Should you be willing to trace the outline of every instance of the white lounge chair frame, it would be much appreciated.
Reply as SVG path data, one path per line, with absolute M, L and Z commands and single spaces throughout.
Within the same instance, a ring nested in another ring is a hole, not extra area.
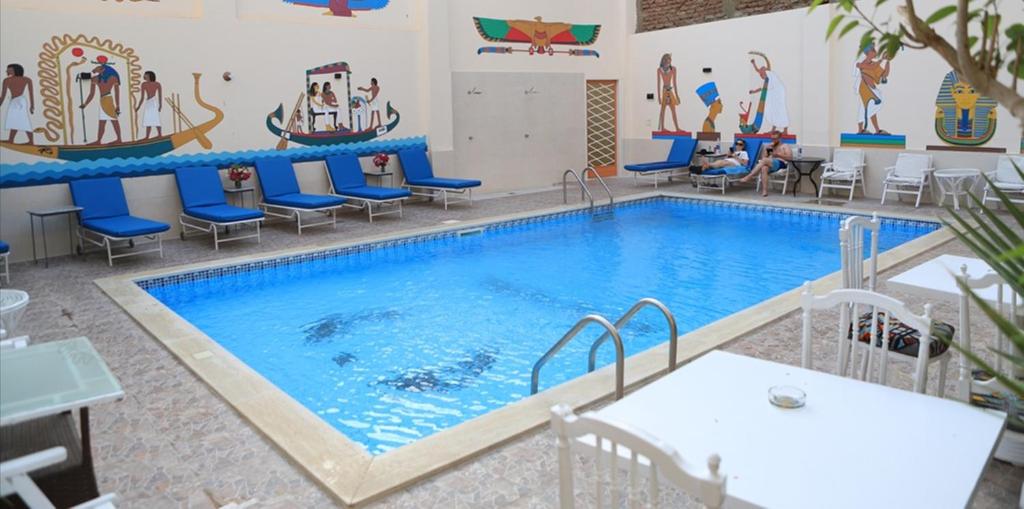
M 55 447 L 0 463 L 0 495 L 5 497 L 16 493 L 30 509 L 55 509 L 54 505 L 39 488 L 31 478 L 29 473 L 64 461 L 67 457 L 67 450 L 63 447 Z M 97 498 L 75 506 L 71 509 L 113 509 L 117 494 L 106 494 Z
M 400 218 L 403 217 L 403 203 L 408 197 L 395 198 L 383 200 L 372 199 L 338 193 L 335 188 L 329 172 L 325 166 L 325 170 L 329 184 L 328 194 L 340 197 L 347 199 L 343 205 L 351 208 L 367 210 L 369 222 L 374 222 L 372 218 L 392 214 L 398 214 Z M 389 205 L 396 205 L 397 209 L 381 211 L 382 208 Z M 373 207 L 375 203 L 378 207 L 378 212 L 374 214 Z M 356 201 L 360 204 L 350 204 L 349 201 Z
M 0 258 L 2 258 L 3 264 L 3 271 L 0 275 L 8 285 L 10 283 L 9 260 L 10 251 L 7 252 L 0 255 Z
M 698 193 L 704 189 L 719 190 L 724 195 L 727 187 L 733 183 L 737 182 L 747 173 L 734 175 L 720 174 L 715 175 L 695 174 L 691 174 L 691 178 L 696 182 Z
M 993 186 L 1006 195 L 1012 203 L 1024 204 L 1024 185 L 1012 162 L 1016 162 L 1021 171 L 1024 171 L 1024 156 L 1001 155 L 997 162 L 996 171 L 985 173 L 992 182 L 986 184 L 982 199 L 983 203 L 990 201 L 1000 202 L 999 198 L 993 190 Z
M 472 195 L 472 188 L 454 189 L 431 186 L 426 186 L 410 184 L 403 178 L 402 187 L 409 189 L 412 195 L 427 197 L 431 202 L 440 195 L 442 196 L 445 210 L 448 209 L 449 204 L 468 202 L 471 207 L 473 202 Z M 453 199 L 448 198 L 449 193 L 460 195 L 468 195 L 465 197 L 457 197 Z
M 296 220 L 298 233 L 300 236 L 303 229 L 327 225 L 331 225 L 333 229 L 336 229 L 336 211 L 345 205 L 343 204 L 328 207 L 314 208 L 301 208 L 272 204 L 260 202 L 258 206 L 266 214 L 264 215 L 290 220 Z M 302 212 L 316 212 L 331 216 L 331 220 L 309 223 L 304 225 L 302 219 Z
M 261 224 L 264 220 L 264 217 L 230 222 L 217 222 L 191 216 L 183 212 L 179 216 L 179 223 L 182 228 L 180 235 L 181 240 L 185 240 L 189 235 L 189 231 L 198 232 L 197 235 L 212 234 L 214 240 L 215 250 L 219 250 L 219 244 L 221 243 L 252 238 L 257 238 L 257 243 L 261 243 Z M 219 235 L 219 227 L 225 227 L 227 235 L 227 230 L 234 226 L 243 226 L 251 224 L 255 226 L 255 233 L 247 235 L 239 235 L 228 237 L 221 239 Z
M 672 182 L 673 177 L 678 176 L 683 177 L 689 174 L 689 166 L 658 170 L 640 171 L 636 171 L 626 170 L 633 173 L 633 181 L 634 187 L 638 187 L 640 179 L 648 178 L 653 180 L 654 188 L 657 189 L 659 184 L 659 180 L 662 175 L 666 176 L 668 182 Z M 698 153 L 693 156 L 696 157 Z
M 883 185 L 881 204 L 884 205 L 888 193 L 897 193 L 897 200 L 901 194 L 916 195 L 915 208 L 919 207 L 925 186 L 930 188 L 931 174 L 936 169 L 932 167 L 932 156 L 928 154 L 921 154 L 899 153 L 896 164 L 886 168 L 886 174 Z M 901 165 L 901 160 L 908 161 Z
M 123 237 L 110 236 L 79 225 L 76 231 L 79 242 L 78 251 L 80 255 L 87 252 L 86 243 L 96 246 L 107 251 L 108 265 L 112 267 L 114 259 L 140 255 L 155 252 L 159 253 L 160 258 L 163 258 L 162 243 L 162 232 L 153 234 Z M 128 247 L 133 251 L 116 254 L 111 253 L 115 242 L 128 242 Z M 149 249 L 135 249 L 138 245 L 156 243 L 157 247 Z M 135 243 L 135 239 L 143 239 L 147 242 Z
M 924 394 L 926 387 L 929 363 L 939 363 L 939 383 L 938 396 L 943 398 L 947 366 L 950 355 L 949 350 L 938 356 L 929 358 L 930 345 L 934 339 L 930 336 L 932 304 L 925 304 L 923 315 L 914 314 L 900 301 L 882 294 L 862 289 L 838 289 L 821 296 L 813 295 L 810 281 L 806 282 L 801 297 L 803 317 L 801 364 L 804 368 L 813 369 L 812 341 L 811 337 L 812 321 L 812 311 L 840 307 L 840 317 L 837 335 L 836 375 L 871 382 L 873 371 L 877 366 L 875 382 L 886 385 L 889 360 L 914 363 L 913 391 Z M 920 332 L 918 354 L 916 358 L 889 351 L 890 317 L 898 320 Z M 887 318 L 884 322 L 881 337 L 874 335 L 868 343 L 863 343 L 857 338 L 859 326 L 853 327 L 854 337 L 850 338 L 851 324 L 859 322 L 860 309 L 872 310 L 871 324 L 877 323 L 879 312 L 885 312 Z M 862 359 L 858 368 L 858 353 Z M 882 345 L 875 346 L 879 339 Z
M 824 164 L 819 185 L 819 199 L 823 197 L 826 188 L 848 190 L 849 194 L 848 201 L 853 199 L 855 190 L 859 181 L 862 192 L 866 197 L 866 184 L 864 179 L 865 155 L 863 149 L 845 148 L 836 148 L 833 153 L 833 161 Z
M 652 506 L 657 507 L 659 495 L 659 481 L 663 479 L 685 492 L 700 499 L 706 507 L 717 508 L 725 502 L 726 476 L 719 472 L 720 459 L 716 453 L 708 457 L 706 469 L 686 462 L 671 446 L 642 430 L 603 419 L 591 412 L 576 416 L 568 406 L 561 404 L 551 408 L 551 426 L 557 437 L 559 473 L 559 500 L 561 509 L 575 508 L 572 444 L 581 439 L 594 441 L 594 446 L 583 449 L 594 458 L 597 476 L 595 480 L 597 507 L 602 507 L 607 486 L 611 499 L 609 507 L 623 507 L 623 496 L 628 507 L 640 507 L 642 497 L 640 486 L 641 477 L 649 480 L 649 499 Z M 610 477 L 610 482 L 605 483 L 605 477 Z

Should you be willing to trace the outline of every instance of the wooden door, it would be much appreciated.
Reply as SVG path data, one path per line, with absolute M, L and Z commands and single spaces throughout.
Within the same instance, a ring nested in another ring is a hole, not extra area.
M 617 80 L 588 80 L 586 84 L 587 90 L 587 162 L 603 177 L 616 176 L 617 169 Z

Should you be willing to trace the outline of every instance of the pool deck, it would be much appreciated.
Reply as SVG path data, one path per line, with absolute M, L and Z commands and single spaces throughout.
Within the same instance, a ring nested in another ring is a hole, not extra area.
M 92 413 L 97 475 L 103 492 L 118 492 L 123 507 L 211 507 L 257 499 L 262 507 L 326 507 L 340 502 L 316 481 L 229 404 L 101 291 L 93 280 L 115 281 L 132 274 L 160 272 L 186 265 L 220 263 L 227 260 L 362 241 L 383 236 L 448 227 L 442 221 L 457 220 L 459 225 L 562 207 L 561 190 L 554 190 L 482 199 L 471 207 L 456 205 L 446 212 L 439 204 L 410 203 L 403 218 L 387 217 L 368 224 L 364 214 L 353 211 L 342 214 L 337 230 L 317 227 L 297 237 L 291 223 L 267 226 L 262 243 L 242 242 L 225 244 L 218 253 L 205 238 L 165 242 L 165 259 L 145 256 L 120 260 L 111 270 L 99 254 L 54 260 L 49 269 L 27 263 L 12 265 L 12 287 L 27 290 L 32 298 L 19 330 L 38 342 L 83 335 L 90 337 L 129 395 L 124 401 L 95 408 Z M 497 437 L 508 441 L 392 493 L 350 476 L 338 481 L 353 486 L 353 493 L 377 497 L 368 507 L 549 507 L 557 504 L 557 468 L 551 433 L 541 428 Z M 685 338 L 679 343 L 684 357 L 718 346 L 715 337 L 739 337 L 723 347 L 728 350 L 784 363 L 799 364 L 799 315 L 788 311 L 781 319 L 755 310 L 718 324 L 722 331 Z M 994 460 L 979 485 L 974 507 L 1007 507 L 1016 505 L 1024 470 Z M 930 207 L 879 206 L 877 200 L 831 201 L 823 208 L 933 218 L 938 209 Z M 883 271 L 879 278 L 883 293 L 887 277 L 940 254 L 970 254 L 962 245 L 934 236 L 922 253 Z M 628 178 L 609 181 L 618 198 L 653 192 L 653 186 L 634 187 Z M 956 323 L 956 308 L 951 304 L 935 303 L 935 317 Z M 810 206 L 811 196 L 783 197 L 773 193 L 771 203 Z M 413 472 L 401 473 L 402 466 L 381 472 L 380 480 L 406 476 L 412 482 L 422 476 Z M 658 186 L 666 194 L 694 194 L 688 183 Z M 725 198 L 761 202 L 751 190 L 733 190 Z M 551 390 L 535 406 L 543 411 L 559 393 Z M 897 292 L 889 292 L 920 310 L 921 300 Z M 653 373 L 666 357 L 654 352 L 648 362 Z M 973 329 L 976 337 L 984 337 L 986 326 L 978 319 Z M 536 407 L 524 429 L 536 428 Z M 631 373 L 627 364 L 627 378 L 644 378 L 642 369 Z M 899 373 L 896 383 L 910 385 L 907 373 Z M 244 319 L 251 310 L 224 319 Z M 593 401 L 593 395 L 582 395 L 580 402 Z M 722 195 L 706 193 L 705 198 L 719 199 Z M 602 386 L 611 389 L 607 373 Z M 796 299 L 784 295 L 773 300 Z

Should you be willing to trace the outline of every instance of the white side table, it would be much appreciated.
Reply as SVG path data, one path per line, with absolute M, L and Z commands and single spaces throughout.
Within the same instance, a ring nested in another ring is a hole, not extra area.
M 950 169 L 940 169 L 933 172 L 934 178 L 940 194 L 939 203 L 940 206 L 944 204 L 946 196 L 952 196 L 955 210 L 960 210 L 959 195 L 965 194 L 972 189 L 977 182 L 981 174 L 980 170 L 968 168 L 952 168 Z

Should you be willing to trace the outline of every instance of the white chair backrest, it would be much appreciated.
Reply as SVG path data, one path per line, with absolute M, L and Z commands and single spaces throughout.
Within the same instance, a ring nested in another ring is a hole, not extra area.
M 928 154 L 922 154 L 900 153 L 896 162 L 894 174 L 899 177 L 918 178 L 924 176 L 924 170 L 931 168 L 932 164 L 932 156 Z
M 726 477 L 718 472 L 720 459 L 716 454 L 709 457 L 706 468 L 687 463 L 672 447 L 643 431 L 626 425 L 601 419 L 591 412 L 576 416 L 568 406 L 561 404 L 551 408 L 551 426 L 557 437 L 560 484 L 560 508 L 567 509 L 575 506 L 571 446 L 581 437 L 593 438 L 595 447 L 594 461 L 596 470 L 595 491 L 597 507 L 603 507 L 605 495 L 611 497 L 609 507 L 622 508 L 624 499 L 628 507 L 640 507 L 643 496 L 640 480 L 645 477 L 649 480 L 648 506 L 657 507 L 659 498 L 659 480 L 664 479 L 672 485 L 699 499 L 706 507 L 717 508 L 724 503 Z
M 1001 276 L 994 272 L 975 278 L 968 274 L 966 265 L 962 265 L 956 277 L 961 283 L 975 292 L 995 286 L 997 303 L 995 307 L 1000 316 L 1007 317 L 1011 323 L 1018 323 L 1017 311 L 1021 304 L 1022 296 L 1018 295 L 1006 282 Z M 968 350 L 972 349 L 971 337 L 969 324 L 970 298 L 967 293 L 961 291 L 959 301 L 959 340 L 961 347 Z M 969 401 L 971 373 L 970 361 L 964 356 L 960 356 L 961 360 L 960 368 L 962 372 L 959 381 L 959 394 L 964 401 Z M 997 337 L 995 347 L 1001 351 L 1006 352 L 1010 351 L 1007 344 L 1007 339 L 1000 328 L 996 327 Z M 996 370 L 1007 375 L 1013 375 L 1003 368 L 1003 357 L 996 354 Z
M 865 156 L 863 149 L 843 148 L 838 148 L 834 150 L 833 158 L 833 162 L 835 170 L 841 172 L 854 172 L 858 166 L 863 165 Z
M 1014 162 L 1020 170 L 1024 172 L 1024 156 L 1001 155 L 997 162 L 995 181 L 1006 183 L 1021 183 L 1022 181 L 1019 174 L 1014 166 Z
M 54 505 L 35 483 L 28 473 L 65 461 L 67 457 L 67 450 L 63 447 L 53 447 L 35 453 L 5 461 L 0 464 L 0 497 L 6 497 L 16 493 L 29 509 L 55 509 Z M 115 509 L 114 503 L 116 499 L 116 494 L 107 494 L 75 506 L 73 509 Z
M 877 270 L 878 245 L 880 226 L 880 221 L 877 216 L 877 212 L 874 212 L 871 218 L 860 216 L 853 216 L 846 219 L 839 229 L 842 281 L 842 288 L 866 289 L 874 291 L 876 287 Z M 864 231 L 869 231 L 870 243 L 869 265 L 867 272 L 868 284 L 864 286 L 865 271 L 864 264 Z
M 838 289 L 821 296 L 813 295 L 810 282 L 806 282 L 801 299 L 803 314 L 802 346 L 801 359 L 803 368 L 812 369 L 812 311 L 840 307 L 840 317 L 836 341 L 837 349 L 835 374 L 872 382 L 872 371 L 878 370 L 874 379 L 877 383 L 886 384 L 889 358 L 889 343 L 892 324 L 901 322 L 914 329 L 920 334 L 914 379 L 914 392 L 924 393 L 931 340 L 931 304 L 926 304 L 924 315 L 915 315 L 900 301 L 882 294 L 862 289 Z M 868 325 L 869 340 L 866 344 L 859 341 L 861 334 L 860 319 L 861 311 L 870 313 Z M 880 314 L 884 314 L 882 331 L 877 330 Z M 858 368 L 858 353 L 860 357 L 860 365 Z

